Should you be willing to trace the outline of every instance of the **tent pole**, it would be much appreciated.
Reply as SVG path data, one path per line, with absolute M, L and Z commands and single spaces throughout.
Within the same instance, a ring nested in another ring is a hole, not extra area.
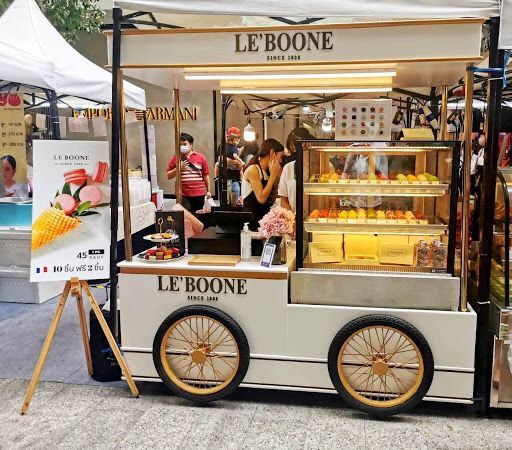
M 110 328 L 115 338 L 117 338 L 117 285 L 118 281 L 117 272 L 117 244 L 118 216 L 119 198 L 118 194 L 119 188 L 119 160 L 120 138 L 120 67 L 121 45 L 121 30 L 122 10 L 119 8 L 113 8 L 113 38 L 112 61 L 112 125 L 111 148 L 111 231 L 110 254 Z
M 61 140 L 60 133 L 60 129 L 59 116 L 57 102 L 58 101 L 56 93 L 54 90 L 45 89 L 44 91 L 47 97 L 49 103 L 50 121 L 50 128 L 52 136 L 52 140 Z
M 176 173 L 176 182 L 175 186 L 176 202 L 181 205 L 182 203 L 181 174 L 181 162 L 180 141 L 180 137 L 181 133 L 180 128 L 180 108 L 179 89 L 173 89 L 174 103 L 174 120 L 175 142 Z
M 441 109 L 440 124 L 440 132 L 441 136 L 440 137 L 441 141 L 446 141 L 447 137 L 447 124 L 448 102 L 448 86 L 443 84 L 442 89 Z
M 226 120 L 227 110 L 229 103 L 229 99 L 223 94 L 221 94 L 221 129 L 222 133 L 221 137 L 220 160 L 220 169 L 219 173 L 220 185 L 220 205 L 224 207 L 228 205 L 227 167 L 226 144 Z
M 145 147 L 145 151 L 147 170 L 147 176 L 148 180 L 150 183 L 151 193 L 152 191 L 151 178 L 150 161 L 149 142 L 148 133 L 147 116 L 147 112 L 143 110 L 143 125 L 144 135 Z
M 123 71 L 119 70 L 119 82 L 121 87 L 120 92 L 120 125 L 119 134 L 120 138 L 121 170 L 122 192 L 122 199 L 124 235 L 125 260 L 131 262 L 133 255 L 131 224 L 131 216 L 129 192 L 128 161 L 128 155 L 126 133 L 126 113 L 124 89 Z
M 473 85 L 474 79 L 473 74 L 472 65 L 468 64 L 465 77 L 465 112 L 464 135 L 463 180 L 462 214 L 461 235 L 461 287 L 460 310 L 466 312 L 467 308 L 468 276 L 468 264 L 469 220 L 470 196 L 470 186 L 471 182 L 470 178 L 472 147 L 472 115 L 473 93 Z

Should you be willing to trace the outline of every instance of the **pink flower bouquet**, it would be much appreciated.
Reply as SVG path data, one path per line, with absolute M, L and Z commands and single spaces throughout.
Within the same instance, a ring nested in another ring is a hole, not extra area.
M 289 210 L 279 206 L 275 206 L 258 222 L 260 226 L 258 230 L 261 236 L 268 239 L 273 236 L 293 235 L 295 219 L 295 215 Z

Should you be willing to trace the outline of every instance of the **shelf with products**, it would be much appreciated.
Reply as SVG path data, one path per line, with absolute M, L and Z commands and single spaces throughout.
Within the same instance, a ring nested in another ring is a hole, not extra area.
M 420 275 L 428 273 L 441 273 L 454 274 L 457 188 L 460 147 L 456 142 L 436 142 L 422 143 L 410 141 L 354 143 L 338 141 L 304 141 L 298 156 L 298 169 L 297 210 L 302 212 L 297 218 L 299 267 L 323 270 L 351 270 L 416 273 Z

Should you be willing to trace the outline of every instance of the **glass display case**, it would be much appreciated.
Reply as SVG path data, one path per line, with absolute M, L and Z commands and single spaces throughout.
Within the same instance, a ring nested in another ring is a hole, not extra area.
M 362 271 L 454 274 L 456 220 L 459 174 L 460 144 L 455 142 L 382 141 L 358 142 L 312 140 L 299 143 L 297 157 L 297 267 L 328 271 Z
M 510 236 L 511 214 L 510 210 L 512 193 L 512 168 L 504 168 L 497 171 L 497 179 L 493 234 L 492 259 L 491 264 L 490 287 L 491 294 L 505 307 L 509 307 L 510 301 Z

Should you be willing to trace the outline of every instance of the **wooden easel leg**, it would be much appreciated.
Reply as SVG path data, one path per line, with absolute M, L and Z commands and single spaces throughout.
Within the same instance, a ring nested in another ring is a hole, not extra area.
M 81 286 L 76 298 L 81 329 L 83 342 L 86 361 L 88 372 L 91 376 L 93 372 L 89 338 L 87 327 L 86 315 L 84 307 L 81 289 Z
M 66 282 L 63 293 L 62 294 L 43 346 L 37 363 L 28 389 L 23 403 L 21 409 L 21 415 L 24 415 L 27 411 L 39 380 L 40 376 L 50 348 L 65 305 L 70 292 L 71 286 L 71 282 Z
M 85 290 L 91 304 L 93 310 L 104 333 L 121 368 L 122 372 L 126 379 L 133 396 L 138 397 L 139 393 L 134 381 L 114 338 L 98 305 L 86 280 L 80 282 Z M 112 312 L 117 314 L 117 311 Z

